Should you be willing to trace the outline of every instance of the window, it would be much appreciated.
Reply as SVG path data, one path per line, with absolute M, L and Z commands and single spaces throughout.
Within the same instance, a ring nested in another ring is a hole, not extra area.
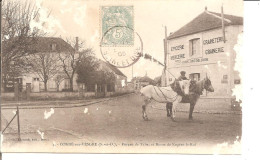
M 228 83 L 228 75 L 223 75 L 223 77 L 221 81 L 221 83 Z
M 56 51 L 56 44 L 54 43 L 50 45 L 51 51 Z
M 189 75 L 189 77 L 191 80 L 198 81 L 200 80 L 200 73 L 193 73 Z
M 39 78 L 33 78 L 34 81 L 39 81 Z
M 189 49 L 190 57 L 196 55 L 198 55 L 200 52 L 200 39 L 198 38 L 194 39 L 193 39 L 189 41 Z
M 235 79 L 234 82 L 234 84 L 240 84 L 241 83 L 240 79 Z

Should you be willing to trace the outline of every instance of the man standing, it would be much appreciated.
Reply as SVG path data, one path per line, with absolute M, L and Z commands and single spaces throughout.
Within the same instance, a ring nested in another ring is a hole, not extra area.
M 172 103 L 168 102 L 166 105 L 167 117 L 170 117 L 172 113 Z M 180 74 L 182 74 L 178 77 L 177 81 L 187 80 L 188 78 L 185 76 L 186 72 L 185 71 L 181 71 Z
M 189 79 L 185 76 L 186 72 L 185 71 L 181 71 L 180 74 L 181 74 L 179 78 L 177 80 L 179 81 L 185 80 Z

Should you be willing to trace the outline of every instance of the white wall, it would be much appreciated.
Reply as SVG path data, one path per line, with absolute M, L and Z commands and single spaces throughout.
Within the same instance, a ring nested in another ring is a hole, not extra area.
M 178 78 L 182 70 L 186 71 L 186 75 L 188 78 L 190 73 L 200 73 L 200 79 L 205 78 L 207 74 L 211 79 L 215 92 L 210 94 L 217 96 L 222 96 L 231 95 L 231 90 L 234 86 L 234 82 L 235 72 L 233 71 L 235 52 L 233 49 L 234 46 L 237 42 L 237 38 L 238 34 L 242 32 L 243 28 L 242 26 L 227 26 L 225 29 L 226 42 L 221 41 L 209 44 L 206 44 L 206 41 L 214 38 L 223 37 L 222 30 L 221 28 L 203 32 L 185 36 L 174 39 L 168 41 L 167 50 L 168 48 L 167 64 L 167 68 L 169 72 L 166 72 L 167 80 L 167 85 L 171 84 L 174 80 L 174 77 Z M 193 39 L 198 37 L 200 40 L 200 50 L 199 54 L 192 56 L 189 55 L 189 40 Z M 207 54 L 210 49 L 221 48 L 224 52 L 215 53 Z M 228 75 L 228 82 L 226 83 L 222 81 L 224 75 Z M 177 49 L 172 50 L 171 47 L 182 46 Z M 176 57 L 176 56 L 181 55 L 180 57 Z M 172 59 L 175 55 L 175 59 Z M 172 81 L 169 80 L 172 79 Z

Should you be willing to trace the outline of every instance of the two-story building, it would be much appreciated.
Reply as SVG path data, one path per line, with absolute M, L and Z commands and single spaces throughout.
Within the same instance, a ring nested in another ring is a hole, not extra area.
M 166 85 L 173 83 L 175 77 L 179 77 L 181 71 L 186 71 L 186 77 L 196 80 L 201 80 L 207 76 L 211 79 L 215 92 L 210 94 L 212 96 L 219 96 L 228 97 L 232 95 L 232 90 L 236 84 L 240 84 L 241 80 L 237 71 L 234 71 L 234 67 L 236 54 L 234 47 L 237 43 L 238 35 L 243 32 L 243 18 L 236 16 L 224 14 L 222 19 L 222 14 L 208 11 L 206 8 L 205 11 L 181 28 L 167 37 L 167 59 L 166 65 L 168 70 L 164 76 L 166 80 Z

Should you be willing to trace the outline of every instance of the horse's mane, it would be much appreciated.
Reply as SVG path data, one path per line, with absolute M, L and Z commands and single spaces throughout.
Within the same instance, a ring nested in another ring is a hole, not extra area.
M 198 81 L 192 81 L 190 87 L 190 92 L 193 92 L 201 95 L 204 88 L 205 79 Z

